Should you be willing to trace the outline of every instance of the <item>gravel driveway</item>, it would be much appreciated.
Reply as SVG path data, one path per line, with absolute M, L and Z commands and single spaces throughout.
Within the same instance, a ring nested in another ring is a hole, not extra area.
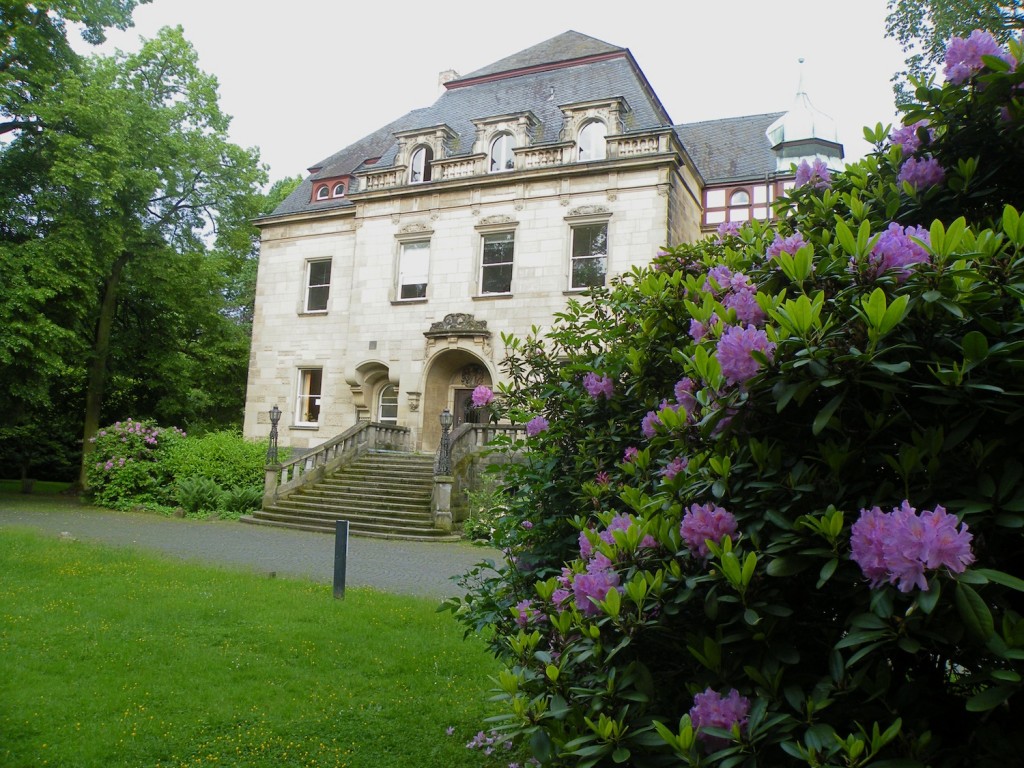
M 160 552 L 175 558 L 248 569 L 261 573 L 307 579 L 330 584 L 334 580 L 335 536 L 225 521 L 199 521 L 171 518 L 145 513 L 123 513 L 86 506 L 71 498 L 37 495 L 25 496 L 0 494 L 0 527 L 30 528 L 55 537 L 65 532 L 78 539 Z M 352 536 L 349 541 L 346 587 L 368 587 L 392 593 L 440 599 L 461 592 L 452 579 L 483 559 L 500 559 L 497 550 L 464 543 L 440 543 L 374 539 Z

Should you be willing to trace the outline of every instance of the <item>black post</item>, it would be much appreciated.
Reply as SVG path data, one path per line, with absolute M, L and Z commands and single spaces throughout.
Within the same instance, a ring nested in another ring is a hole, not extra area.
M 436 474 L 446 476 L 451 475 L 451 455 L 449 431 L 453 424 L 454 418 L 449 410 L 445 408 L 439 418 L 442 431 L 439 449 L 439 454 L 437 464 Z
M 349 532 L 349 521 L 339 519 L 336 523 L 336 538 L 334 568 L 334 597 L 339 599 L 344 598 L 346 578 Z

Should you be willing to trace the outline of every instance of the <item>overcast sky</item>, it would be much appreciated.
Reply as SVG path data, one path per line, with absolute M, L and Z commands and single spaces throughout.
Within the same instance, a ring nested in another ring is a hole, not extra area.
M 201 68 L 219 78 L 222 108 L 233 117 L 231 139 L 241 146 L 257 146 L 273 180 L 298 173 L 411 109 L 428 106 L 438 97 L 437 73 L 450 68 L 464 74 L 571 29 L 617 46 L 629 48 L 675 123 L 788 110 L 799 82 L 799 58 L 804 58 L 804 84 L 813 104 L 836 120 L 849 161 L 869 150 L 861 135 L 864 124 L 891 123 L 895 115 L 890 79 L 904 61 L 896 43 L 884 37 L 885 0 L 728 0 L 652 0 L 638 4 L 618 0 L 552 1 L 534 6 L 487 3 L 435 4 L 397 0 L 384 4 L 346 0 L 294 0 L 278 3 L 256 3 L 239 0 L 155 0 L 135 10 L 135 28 L 110 33 L 106 50 L 136 50 L 140 36 L 152 37 L 161 26 L 180 24 L 198 52 Z

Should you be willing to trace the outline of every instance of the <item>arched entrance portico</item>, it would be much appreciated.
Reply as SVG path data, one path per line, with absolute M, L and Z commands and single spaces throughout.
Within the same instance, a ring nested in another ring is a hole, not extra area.
M 485 360 L 472 352 L 456 348 L 438 352 L 429 362 L 426 370 L 422 412 L 423 418 L 420 446 L 423 451 L 432 451 L 436 449 L 440 440 L 441 431 L 439 415 L 446 407 L 454 414 L 456 426 L 472 416 L 466 412 L 466 405 L 473 388 L 480 385 L 493 386 L 493 377 Z

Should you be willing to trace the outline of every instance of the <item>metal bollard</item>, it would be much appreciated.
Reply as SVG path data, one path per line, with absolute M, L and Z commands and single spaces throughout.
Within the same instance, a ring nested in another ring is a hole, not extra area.
M 336 523 L 336 537 L 334 567 L 334 579 L 333 583 L 334 595 L 335 599 L 344 599 L 349 536 L 349 521 L 339 519 Z

